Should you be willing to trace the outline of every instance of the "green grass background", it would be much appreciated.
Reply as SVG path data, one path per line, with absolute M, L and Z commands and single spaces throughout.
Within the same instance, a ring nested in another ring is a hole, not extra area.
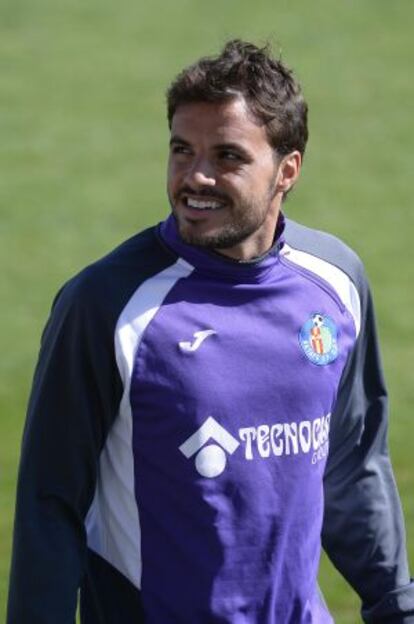
M 375 296 L 385 366 L 391 397 L 390 445 L 406 517 L 410 557 L 414 564 L 413 427 L 414 384 L 413 287 L 414 270 L 413 161 L 414 46 L 413 42 L 414 4 L 411 0 L 299 0 L 293 1 L 179 0 L 172 2 L 128 0 L 36 0 L 2 0 L 0 7 L 0 255 L 1 270 L 0 377 L 0 621 L 4 620 L 17 463 L 26 403 L 42 327 L 53 296 L 61 283 L 70 275 L 142 227 L 160 220 L 168 211 L 164 192 L 167 137 L 163 94 L 168 83 L 180 69 L 200 55 L 214 53 L 228 37 L 238 36 L 261 42 L 270 38 L 299 76 L 310 106 L 310 142 L 300 183 L 285 207 L 290 216 L 310 225 L 337 233 L 357 250 L 365 262 Z M 359 622 L 357 599 L 326 560 L 322 561 L 321 584 L 338 624 Z

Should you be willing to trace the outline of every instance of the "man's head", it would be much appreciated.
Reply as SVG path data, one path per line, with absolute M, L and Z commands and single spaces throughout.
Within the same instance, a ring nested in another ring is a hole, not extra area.
M 181 235 L 188 243 L 220 250 L 234 257 L 246 257 L 263 253 L 270 246 L 282 199 L 296 181 L 307 140 L 307 107 L 298 84 L 285 66 L 271 56 L 268 48 L 258 48 L 252 44 L 236 40 L 228 43 L 218 57 L 202 59 L 180 73 L 169 89 L 167 95 L 169 124 L 171 129 L 171 146 L 168 177 L 168 192 L 173 212 L 177 219 Z
M 307 118 L 307 105 L 302 95 L 300 86 L 289 69 L 279 60 L 272 57 L 268 46 L 260 49 L 251 43 L 235 40 L 227 43 L 219 56 L 212 58 L 206 56 L 181 72 L 168 89 L 167 96 L 168 119 L 170 128 L 174 114 L 179 106 L 193 102 L 221 102 L 228 101 L 236 95 L 243 96 L 251 112 L 265 128 L 271 145 L 279 156 L 283 156 L 297 149 L 303 158 L 308 137 Z

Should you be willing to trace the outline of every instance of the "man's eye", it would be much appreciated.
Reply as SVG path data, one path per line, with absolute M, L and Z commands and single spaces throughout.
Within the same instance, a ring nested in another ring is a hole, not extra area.
M 219 153 L 220 158 L 225 160 L 234 161 L 240 161 L 242 160 L 240 155 L 236 152 L 229 150 L 224 150 Z
M 172 146 L 171 150 L 173 154 L 188 154 L 190 153 L 190 149 L 187 147 L 183 145 L 175 145 L 173 146 Z

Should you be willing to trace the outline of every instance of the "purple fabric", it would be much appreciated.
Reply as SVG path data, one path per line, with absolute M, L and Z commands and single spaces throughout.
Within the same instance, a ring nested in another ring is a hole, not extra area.
M 161 234 L 167 245 L 196 268 L 173 287 L 144 334 L 135 361 L 131 387 L 136 490 L 142 537 L 142 596 L 148 624 L 178 623 L 183 624 L 325 624 L 333 622 L 320 599 L 317 584 L 323 504 L 322 480 L 328 447 L 329 415 L 333 408 L 342 371 L 356 337 L 352 319 L 328 284 L 308 278 L 279 256 L 280 237 L 271 252 L 256 263 L 239 264 L 184 244 L 177 233 L 171 216 L 162 226 Z M 330 318 L 338 330 L 338 356 L 330 363 L 320 367 L 308 359 L 298 339 L 302 328 L 315 312 Z M 223 441 L 212 438 L 201 443 L 199 460 L 198 451 L 188 457 L 180 448 L 210 417 L 229 434 L 237 448 L 229 451 Z M 201 456 L 207 461 L 217 455 L 216 476 L 200 475 Z M 195 332 L 211 330 L 194 350 L 184 350 L 179 343 L 195 346 Z

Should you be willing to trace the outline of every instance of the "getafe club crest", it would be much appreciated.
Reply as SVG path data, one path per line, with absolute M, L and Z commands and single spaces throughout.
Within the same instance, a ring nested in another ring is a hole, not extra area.
M 307 358 L 313 363 L 321 366 L 326 365 L 336 360 L 338 354 L 337 327 L 331 318 L 320 313 L 314 313 L 306 322 L 302 327 L 299 334 L 299 342 Z

